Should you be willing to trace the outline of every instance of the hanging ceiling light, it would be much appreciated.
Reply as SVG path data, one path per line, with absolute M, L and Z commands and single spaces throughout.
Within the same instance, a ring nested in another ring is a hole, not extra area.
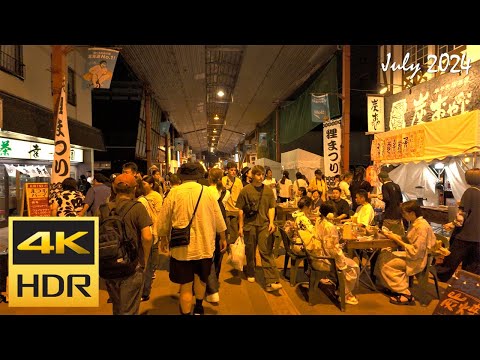
M 219 117 L 216 113 L 213 119 L 215 120 L 219 120 Z
M 217 96 L 222 97 L 226 94 L 221 90 L 220 89 L 217 93 Z

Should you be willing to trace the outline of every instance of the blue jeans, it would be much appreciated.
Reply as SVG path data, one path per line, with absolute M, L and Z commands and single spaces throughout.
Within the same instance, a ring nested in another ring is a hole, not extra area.
M 140 267 L 134 274 L 127 278 L 113 279 L 105 279 L 106 287 L 109 295 L 112 300 L 113 310 L 113 315 L 137 315 L 139 310 L 144 279 L 143 280 L 144 274 Z

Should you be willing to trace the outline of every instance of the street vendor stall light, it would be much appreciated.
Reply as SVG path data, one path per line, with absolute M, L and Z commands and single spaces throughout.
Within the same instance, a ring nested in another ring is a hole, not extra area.
M 378 84 L 382 86 L 383 87 L 379 90 L 379 94 L 381 95 L 385 94 L 390 91 L 390 87 L 391 87 L 393 92 L 393 87 L 401 87 L 403 91 L 404 90 L 408 89 L 409 90 L 409 94 L 411 94 L 412 89 L 411 91 L 412 86 L 411 86 L 404 88 L 404 86 L 403 85 L 393 84 Z

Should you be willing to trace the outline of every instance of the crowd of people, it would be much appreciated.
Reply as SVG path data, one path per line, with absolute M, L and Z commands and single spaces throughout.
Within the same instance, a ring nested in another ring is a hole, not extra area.
M 179 285 L 179 314 L 204 314 L 203 301 L 219 303 L 219 277 L 223 256 L 238 237 L 244 238 L 246 261 L 244 271 L 247 282 L 256 283 L 256 251 L 260 253 L 261 267 L 267 292 L 277 292 L 282 286 L 273 253 L 276 209 L 277 204 L 289 201 L 299 209 L 292 214 L 294 222 L 287 225 L 297 247 L 318 255 L 334 257 L 338 269 L 344 272 L 346 281 L 345 292 L 346 304 L 357 305 L 359 300 L 355 293 L 358 285 L 359 265 L 348 254 L 343 252 L 337 225 L 354 217 L 359 227 L 368 228 L 374 224 L 382 228 L 384 234 L 399 246 L 377 252 L 371 260 L 372 277 L 390 296 L 390 302 L 399 305 L 410 305 L 416 302 L 409 290 L 408 277 L 417 274 L 425 268 L 428 255 L 435 246 L 435 235 L 430 225 L 422 216 L 421 206 L 414 200 L 403 203 L 401 189 L 384 170 L 377 175 L 382 188 L 374 187 L 365 177 L 365 169 L 361 167 L 336 178 L 334 183 L 328 185 L 321 170 L 316 170 L 313 178 L 309 180 L 298 171 L 292 183 L 286 170 L 278 182 L 273 178 L 271 169 L 260 166 L 246 167 L 239 171 L 235 162 L 228 162 L 225 169 L 212 168 L 207 173 L 201 164 L 194 162 L 183 163 L 176 174 L 169 174 L 165 180 L 156 167 L 151 167 L 145 175 L 141 175 L 135 162 L 123 164 L 122 174 L 114 174 L 108 178 L 100 173 L 78 180 L 69 177 L 62 182 L 63 191 L 56 197 L 51 208 L 52 216 L 100 216 L 100 224 L 105 217 L 105 205 L 110 210 L 125 207 L 128 202 L 136 202 L 125 217 L 125 225 L 139 246 L 136 271 L 125 278 L 104 278 L 113 308 L 113 314 L 138 314 L 140 302 L 149 300 L 160 251 L 169 254 L 169 279 Z M 455 229 L 450 256 L 437 268 L 443 282 L 448 280 L 461 262 L 472 272 L 479 274 L 479 230 L 475 225 L 478 220 L 480 193 L 480 169 L 467 170 L 466 179 L 471 186 L 460 200 L 458 222 L 444 225 L 447 230 Z M 169 243 L 172 228 L 181 229 L 188 228 L 189 244 L 172 248 Z M 376 217 L 371 201 L 383 203 L 383 217 Z M 406 232 L 403 224 L 409 224 Z

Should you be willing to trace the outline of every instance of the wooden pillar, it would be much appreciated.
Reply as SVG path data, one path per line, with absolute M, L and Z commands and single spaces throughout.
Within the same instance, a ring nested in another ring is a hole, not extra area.
M 53 130 L 55 134 L 55 125 L 56 121 L 55 114 L 58 103 L 60 96 L 62 87 L 64 83 L 66 67 L 66 50 L 67 50 L 65 45 L 51 45 L 52 52 L 51 59 L 51 84 L 53 107 Z
M 280 138 L 280 114 L 279 109 L 277 106 L 275 116 L 276 114 L 275 125 L 275 129 L 276 149 L 276 161 L 279 162 L 281 161 L 281 157 Z
M 149 170 L 152 165 L 152 158 L 151 153 L 152 155 L 151 142 L 151 127 L 152 129 L 151 122 L 151 95 L 149 91 L 146 91 L 145 100 L 145 119 L 146 125 L 145 123 L 146 129 L 146 150 L 147 166 L 147 170 L 148 168 Z
M 342 55 L 342 111 L 343 133 L 343 137 L 342 141 L 343 151 L 342 157 L 343 163 L 343 172 L 345 173 L 349 171 L 350 128 L 350 56 L 350 45 L 344 45 Z

